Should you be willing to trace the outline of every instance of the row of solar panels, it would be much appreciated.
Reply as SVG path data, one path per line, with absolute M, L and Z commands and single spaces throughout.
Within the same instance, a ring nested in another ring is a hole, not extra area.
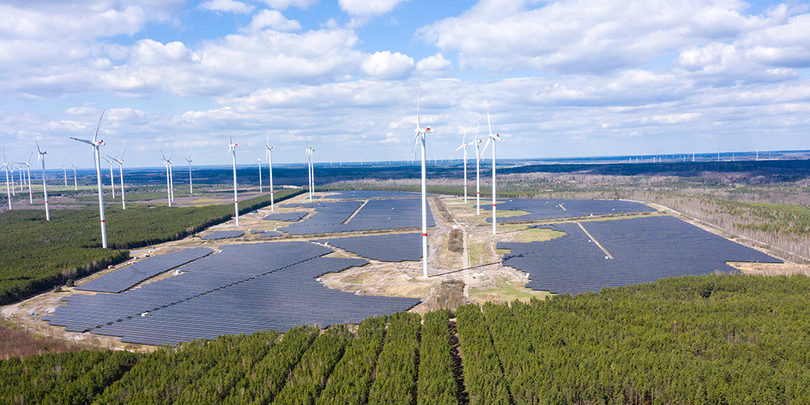
M 617 214 L 652 212 L 656 210 L 641 203 L 619 200 L 578 200 L 556 199 L 510 199 L 497 204 L 497 210 L 516 210 L 529 212 L 528 214 L 497 219 L 501 223 L 547 220 L 552 219 L 571 218 Z M 491 206 L 486 204 L 485 208 L 491 210 Z M 491 223 L 491 217 L 486 219 Z
M 531 280 L 526 286 L 537 290 L 574 294 L 590 291 L 598 291 L 603 288 L 650 282 L 661 278 L 736 271 L 725 263 L 730 261 L 751 262 L 781 262 L 776 258 L 726 239 L 670 216 L 649 217 L 581 223 L 588 231 L 614 258 L 610 259 L 575 223 L 550 225 L 546 228 L 566 232 L 565 236 L 545 242 L 517 243 L 498 243 L 497 248 L 511 249 L 511 253 L 504 256 L 503 264 L 530 273 Z
M 298 205 L 302 207 L 313 208 L 317 211 L 304 221 L 295 223 L 278 229 L 284 232 L 295 235 L 303 235 L 333 233 L 411 228 L 417 228 L 421 226 L 421 204 L 419 199 L 382 199 L 380 200 L 324 202 L 316 202 Z M 428 226 L 436 225 L 428 208 L 427 217 Z
M 53 325 L 65 326 L 66 330 L 120 336 L 127 342 L 150 344 L 172 344 L 197 338 L 208 338 L 231 333 L 245 333 L 268 329 L 285 330 L 300 324 L 325 325 L 344 322 L 358 322 L 366 317 L 406 310 L 420 301 L 416 299 L 385 297 L 366 297 L 330 289 L 317 282 L 315 278 L 325 273 L 367 264 L 367 260 L 321 257 L 333 250 L 315 244 L 304 242 L 280 242 L 222 246 L 222 253 L 209 255 L 178 268 L 182 274 L 118 294 L 73 295 L 66 298 L 67 303 L 45 318 Z

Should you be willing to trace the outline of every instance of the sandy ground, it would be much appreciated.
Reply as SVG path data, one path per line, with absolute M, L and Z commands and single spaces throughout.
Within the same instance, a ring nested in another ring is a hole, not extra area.
M 363 295 L 397 296 L 419 298 L 423 301 L 411 310 L 420 313 L 443 307 L 454 308 L 464 303 L 507 302 L 514 300 L 542 299 L 550 295 L 546 292 L 534 291 L 524 286 L 529 280 L 526 274 L 515 269 L 501 266 L 501 252 L 496 251 L 495 246 L 498 241 L 514 241 L 523 242 L 548 240 L 562 234 L 548 230 L 528 229 L 526 224 L 499 224 L 497 236 L 492 234 L 491 224 L 485 221 L 487 209 L 477 216 L 473 198 L 466 203 L 459 197 L 430 197 L 429 202 L 436 225 L 429 230 L 429 278 L 422 277 L 422 262 L 387 263 L 373 260 L 367 265 L 321 276 L 318 281 L 331 288 Z M 261 219 L 273 212 L 269 206 L 260 210 L 240 216 L 240 226 L 236 226 L 232 220 L 181 240 L 169 242 L 131 251 L 132 260 L 79 280 L 79 285 L 151 255 L 168 253 L 181 248 L 200 246 L 210 247 L 216 250 L 224 244 L 301 240 L 320 238 L 329 235 L 306 236 L 286 236 L 270 239 L 251 234 L 251 230 L 274 230 L 289 223 Z M 70 294 L 95 294 L 62 287 L 64 292 L 49 292 L 18 303 L 0 308 L 2 317 L 37 335 L 59 338 L 87 346 L 151 352 L 155 347 L 122 343 L 119 338 L 83 333 L 66 332 L 63 328 L 50 326 L 40 319 L 65 303 L 60 299 Z M 746 274 L 810 274 L 810 266 L 789 263 L 772 264 L 730 263 Z M 200 236 L 219 230 L 245 230 L 245 235 L 238 238 L 214 241 L 202 240 Z M 453 228 L 461 230 L 463 237 L 463 252 L 451 252 L 446 243 Z M 177 205 L 195 205 L 201 198 L 230 199 L 227 195 L 207 196 L 182 197 L 175 200 Z M 380 232 L 339 234 L 343 236 L 419 231 L 417 228 Z M 277 204 L 274 212 L 315 211 L 311 209 L 282 207 Z M 173 276 L 173 271 L 168 271 L 135 287 Z M 302 194 L 281 204 L 308 202 L 307 195 Z M 329 256 L 358 257 L 351 253 L 332 247 L 336 251 Z M 725 237 L 720 230 L 689 220 L 703 228 Z M 251 198 L 250 194 L 245 193 L 242 198 Z

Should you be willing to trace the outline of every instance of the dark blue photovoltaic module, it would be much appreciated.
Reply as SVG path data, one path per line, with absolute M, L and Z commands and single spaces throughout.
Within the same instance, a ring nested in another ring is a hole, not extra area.
M 243 236 L 245 232 L 238 230 L 234 230 L 232 231 L 215 231 L 206 235 L 205 235 L 200 238 L 207 240 L 217 240 L 234 238 Z
M 149 257 L 105 275 L 77 286 L 76 289 L 88 291 L 107 292 L 111 292 L 115 293 L 120 292 L 156 275 L 201 258 L 213 252 L 213 250 L 208 248 L 188 248 L 180 251 Z
M 309 213 L 306 211 L 295 211 L 297 212 L 278 213 L 274 213 L 264 217 L 263 220 L 271 220 L 289 222 L 297 222 Z
M 316 213 L 305 220 L 278 229 L 287 233 L 295 235 L 303 235 L 393 229 L 417 228 L 421 226 L 421 203 L 419 199 L 383 199 L 381 200 L 355 201 L 321 202 L 302 204 L 303 207 L 315 208 Z M 427 218 L 428 226 L 436 226 L 429 208 L 428 208 Z
M 407 310 L 420 300 L 409 298 L 363 296 L 327 288 L 315 279 L 321 275 L 367 264 L 367 260 L 324 257 L 331 249 L 308 242 L 266 242 L 223 246 L 221 253 L 213 254 L 179 268 L 181 274 L 117 294 L 73 295 L 65 298 L 67 305 L 58 307 L 47 319 L 52 325 L 65 326 L 67 331 L 88 331 L 96 334 L 119 336 L 126 342 L 157 345 L 170 344 L 227 334 L 246 333 L 270 329 L 283 331 L 301 324 L 316 324 L 322 326 L 346 322 L 358 322 L 367 317 Z
M 573 218 L 595 216 L 632 213 L 655 212 L 656 210 L 646 205 L 636 202 L 620 200 L 575 200 L 553 199 L 509 199 L 498 203 L 497 210 L 510 210 L 525 211 L 530 214 L 500 218 L 498 218 L 498 223 L 503 223 L 546 220 L 551 219 Z M 481 207 L 490 210 L 492 205 L 486 204 Z M 491 217 L 485 220 L 491 223 Z
M 511 253 L 504 256 L 502 264 L 530 273 L 530 281 L 527 286 L 536 290 L 575 294 L 590 291 L 598 291 L 603 288 L 650 282 L 666 277 L 706 274 L 717 272 L 731 273 L 737 271 L 725 263 L 734 261 L 780 263 L 779 259 L 726 239 L 670 216 L 653 216 L 629 219 L 588 222 L 580 223 L 614 259 L 607 258 L 605 252 L 575 223 L 565 223 L 538 227 L 566 232 L 565 236 L 545 242 L 517 243 L 498 242 L 497 248 L 511 249 Z
M 343 191 L 329 192 L 324 198 L 328 199 L 363 199 L 382 198 L 386 199 L 397 198 L 412 198 L 421 196 L 421 193 L 389 191 L 369 190 L 347 190 Z
M 406 233 L 404 234 L 395 234 L 364 236 L 316 240 L 313 242 L 324 243 L 345 250 L 365 258 L 389 262 L 412 261 L 421 260 L 422 256 L 421 237 L 423 236 L 419 233 Z

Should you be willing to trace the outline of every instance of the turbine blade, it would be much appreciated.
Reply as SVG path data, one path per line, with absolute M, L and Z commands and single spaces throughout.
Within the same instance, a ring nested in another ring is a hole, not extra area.
M 94 145 L 93 142 L 89 141 L 90 140 L 75 138 L 76 137 L 71 137 L 71 139 L 85 143 L 92 145 Z M 40 154 L 42 153 L 40 150 Z M 39 150 L 39 147 L 38 148 Z
M 94 144 L 97 140 L 97 138 L 100 127 L 103 117 L 104 114 L 106 110 L 102 110 L 101 116 L 100 116 L 96 131 L 92 141 L 93 141 Z
M 489 107 L 488 102 L 486 108 L 487 112 L 487 120 L 489 135 L 491 138 L 492 134 L 491 129 L 491 125 Z
M 420 118 L 420 109 L 421 89 L 421 85 L 420 83 L 418 87 L 417 108 L 417 118 L 416 129 L 419 130 L 421 129 Z
M 126 145 L 123 150 L 120 158 L 121 162 L 123 162 L 123 158 L 127 148 L 126 149 Z

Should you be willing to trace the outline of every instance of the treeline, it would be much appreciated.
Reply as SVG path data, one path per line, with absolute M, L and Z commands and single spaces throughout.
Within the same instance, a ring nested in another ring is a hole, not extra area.
M 810 403 L 810 279 L 803 276 L 760 277 L 740 275 L 712 275 L 659 280 L 655 283 L 611 289 L 574 296 L 557 296 L 548 300 L 507 305 L 461 306 L 454 316 L 444 309 L 421 316 L 409 312 L 367 319 L 353 332 L 344 324 L 322 330 L 302 325 L 283 334 L 267 332 L 191 342 L 178 348 L 163 347 L 148 355 L 92 351 L 43 355 L 0 361 L 0 403 L 296 403 L 300 404 L 423 403 L 458 403 L 463 390 L 472 404 L 603 403 L 707 403 L 711 404 Z M 458 331 L 464 388 L 460 391 L 454 380 L 451 331 L 453 321 Z
M 134 204 L 126 210 L 108 207 L 106 211 L 107 235 L 109 249 L 102 249 L 97 208 L 55 210 L 51 214 L 51 221 L 45 221 L 44 214 L 38 211 L 20 210 L 8 211 L 0 214 L 0 226 L 4 230 L 0 235 L 0 305 L 18 301 L 65 283 L 69 279 L 82 277 L 128 259 L 130 249 L 182 238 L 216 224 L 231 220 L 233 213 L 233 207 L 227 204 L 198 207 L 146 207 Z M 240 208 L 241 214 L 269 205 L 269 195 L 244 201 Z M 280 201 L 299 194 L 301 190 L 280 190 L 275 200 Z

